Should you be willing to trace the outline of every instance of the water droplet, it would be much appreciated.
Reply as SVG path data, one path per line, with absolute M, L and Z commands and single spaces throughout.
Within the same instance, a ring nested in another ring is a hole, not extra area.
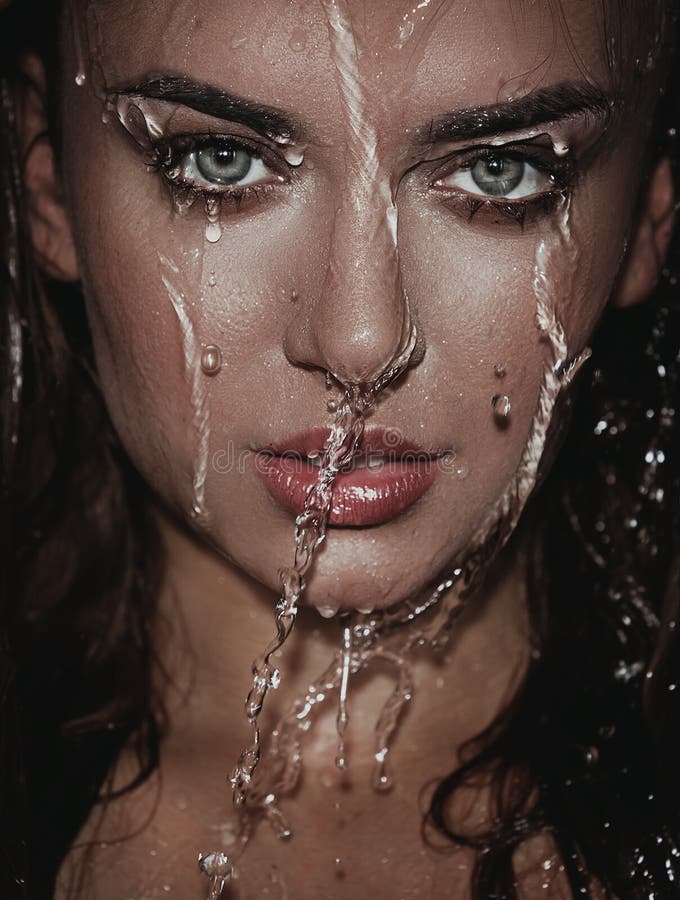
M 511 410 L 511 405 L 509 397 L 506 395 L 495 395 L 492 399 L 492 406 L 494 414 L 497 420 L 505 421 L 509 417 Z
M 495 363 L 493 367 L 494 374 L 497 378 L 501 379 L 505 377 L 507 372 L 505 364 L 501 363 Z
M 394 42 L 393 47 L 400 50 L 413 34 L 415 29 L 415 24 L 413 21 L 406 19 L 400 26 L 398 39 Z
M 467 465 L 461 463 L 455 470 L 456 477 L 463 479 L 467 478 L 469 474 L 469 469 Z
M 207 195 L 205 201 L 205 208 L 207 219 L 205 234 L 206 240 L 211 243 L 216 243 L 220 240 L 222 233 L 222 229 L 220 221 L 220 197 L 216 195 Z
M 246 45 L 247 39 L 245 36 L 237 36 L 232 39 L 230 45 L 231 49 L 238 49 L 243 47 Z
M 211 876 L 217 876 L 227 878 L 231 876 L 233 869 L 228 857 L 224 854 L 220 852 L 213 852 L 204 856 L 200 854 L 198 859 L 199 870 L 204 874 Z
M 599 750 L 596 746 L 592 746 L 585 749 L 584 754 L 584 760 L 588 766 L 594 766 L 598 763 L 599 759 Z
M 84 71 L 79 71 L 75 77 L 75 82 L 77 86 L 82 87 L 86 82 L 86 75 Z
M 338 612 L 338 607 L 323 606 L 318 607 L 318 611 L 321 616 L 326 619 L 330 619 L 334 617 Z
M 297 302 L 299 299 L 299 295 L 298 291 L 294 289 L 291 294 L 291 302 Z
M 301 29 L 297 28 L 293 30 L 288 45 L 293 52 L 301 52 L 305 50 L 307 45 L 307 33 Z
M 283 151 L 283 156 L 288 164 L 294 167 L 299 167 L 304 161 L 305 147 L 291 147 Z
M 201 356 L 201 368 L 206 375 L 213 376 L 219 373 L 222 367 L 222 356 L 220 348 L 216 345 L 207 345 L 204 349 Z

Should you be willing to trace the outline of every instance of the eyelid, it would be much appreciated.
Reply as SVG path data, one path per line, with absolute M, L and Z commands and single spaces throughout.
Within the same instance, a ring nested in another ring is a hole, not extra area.
M 443 191 L 455 192 L 456 188 L 452 186 L 444 186 L 439 184 L 446 178 L 461 170 L 471 169 L 474 164 L 480 160 L 492 158 L 512 158 L 529 164 L 545 174 L 553 183 L 553 190 L 562 190 L 570 184 L 575 170 L 575 163 L 572 158 L 558 155 L 550 148 L 531 143 L 519 143 L 514 142 L 505 144 L 481 145 L 460 150 L 448 157 L 431 176 L 431 186 Z
M 282 183 L 291 176 L 291 168 L 282 157 L 270 148 L 264 145 L 240 135 L 216 134 L 184 134 L 164 137 L 154 143 L 154 156 L 153 165 L 162 171 L 166 178 L 173 183 L 189 187 L 200 193 L 224 195 L 271 185 L 277 182 Z M 262 161 L 267 168 L 274 170 L 270 181 L 261 181 L 254 185 L 220 185 L 206 181 L 197 183 L 182 176 L 178 169 L 184 160 L 193 153 L 209 148 L 227 148 L 246 151 L 255 159 Z

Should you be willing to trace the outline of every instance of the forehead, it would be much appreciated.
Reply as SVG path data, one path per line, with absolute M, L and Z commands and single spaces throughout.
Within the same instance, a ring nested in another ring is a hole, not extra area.
M 367 94 L 375 101 L 372 108 L 416 122 L 453 107 L 484 105 L 520 96 L 538 87 L 566 80 L 587 80 L 606 88 L 625 56 L 614 46 L 636 30 L 612 18 L 609 0 L 457 0 L 217 0 L 81 0 L 76 22 L 90 55 L 98 58 L 108 87 L 151 73 L 178 73 L 225 88 L 251 100 L 284 107 L 319 123 L 336 118 L 339 89 L 333 59 L 329 11 L 338 7 L 349 26 L 356 50 L 353 60 Z M 650 9 L 647 21 L 655 17 Z

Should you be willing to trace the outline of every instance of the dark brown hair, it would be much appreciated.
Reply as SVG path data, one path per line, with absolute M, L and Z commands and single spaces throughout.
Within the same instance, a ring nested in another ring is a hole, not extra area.
M 680 665 L 677 564 L 680 505 L 678 385 L 680 364 L 680 318 L 675 268 L 672 262 L 654 299 L 636 309 L 607 313 L 595 338 L 593 366 L 580 388 L 569 436 L 553 469 L 526 515 L 532 537 L 527 575 L 532 631 L 532 662 L 520 692 L 496 722 L 466 748 L 464 764 L 436 787 L 425 832 L 478 850 L 473 894 L 479 900 L 518 897 L 513 860 L 516 849 L 534 835 L 548 835 L 575 894 L 587 894 L 596 882 L 608 895 L 626 898 L 672 897 L 680 874 L 680 756 Z M 0 186 L 4 200 L 0 213 L 0 265 L 2 369 L 2 573 L 0 619 L 0 802 L 2 829 L 0 892 L 4 898 L 52 898 L 56 871 L 88 813 L 106 792 L 107 777 L 123 744 L 132 740 L 138 751 L 139 773 L 130 790 L 157 768 L 164 719 L 151 638 L 163 564 L 161 546 L 148 513 L 148 490 L 126 458 L 107 415 L 98 385 L 79 287 L 49 281 L 40 271 L 31 251 L 15 117 L 26 79 L 21 66 L 22 54 L 32 49 L 45 61 L 53 94 L 48 103 L 51 139 L 59 148 L 58 43 L 61 4 L 53 0 L 22 0 L 0 14 Z M 486 780 L 493 784 L 494 816 L 488 830 L 471 832 L 448 815 L 450 797 L 460 788 Z M 672 126 L 677 120 L 672 95 L 659 105 L 654 152 L 675 154 Z M 639 15 L 639 5 L 621 1 L 617 23 Z

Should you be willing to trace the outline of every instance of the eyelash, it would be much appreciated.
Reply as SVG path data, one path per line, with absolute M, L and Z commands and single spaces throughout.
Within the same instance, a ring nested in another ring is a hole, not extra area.
M 516 199 L 476 196 L 463 189 L 440 187 L 439 191 L 449 195 L 444 202 L 457 202 L 470 223 L 480 211 L 485 210 L 513 221 L 523 228 L 528 214 L 548 215 L 553 212 L 566 191 L 570 189 L 575 172 L 573 160 L 560 158 L 552 155 L 550 160 L 524 146 L 501 146 L 475 147 L 456 157 L 453 167 L 451 158 L 436 172 L 431 185 L 462 170 L 471 170 L 478 161 L 496 159 L 513 159 L 531 165 L 546 175 L 554 183 L 555 189 L 541 192 L 527 198 Z M 152 169 L 160 172 L 173 189 L 191 197 L 218 198 L 221 204 L 227 202 L 239 209 L 244 200 L 251 199 L 259 201 L 277 187 L 276 181 L 237 187 L 210 188 L 195 185 L 182 177 L 178 170 L 183 161 L 192 153 L 205 149 L 245 151 L 254 159 L 260 159 L 270 170 L 286 170 L 285 176 L 279 173 L 280 183 L 290 176 L 290 167 L 280 159 L 274 159 L 271 150 L 240 138 L 212 135 L 182 135 L 155 143 L 149 164 Z
M 242 151 L 250 155 L 253 160 L 259 159 L 272 171 L 286 169 L 286 175 L 278 174 L 281 184 L 289 175 L 289 167 L 283 161 L 273 159 L 273 153 L 262 146 L 241 138 L 213 135 L 182 135 L 157 142 L 153 148 L 149 165 L 152 170 L 160 172 L 173 189 L 187 193 L 192 197 L 217 198 L 221 204 L 225 202 L 234 204 L 238 208 L 245 199 L 260 199 L 278 186 L 276 181 L 236 187 L 227 186 L 211 188 L 193 184 L 182 176 L 179 168 L 189 155 L 204 149 Z
M 460 189 L 440 187 L 440 191 L 448 195 L 445 201 L 457 201 L 461 204 L 469 222 L 481 211 L 485 210 L 515 221 L 523 228 L 528 214 L 549 215 L 554 211 L 565 194 L 571 187 L 576 173 L 574 159 L 560 158 L 551 153 L 549 161 L 544 155 L 532 151 L 526 146 L 500 145 L 474 148 L 457 157 L 455 166 L 451 166 L 451 159 L 441 166 L 432 180 L 433 184 L 462 170 L 471 170 L 477 162 L 490 159 L 515 160 L 531 165 L 547 176 L 554 185 L 554 189 L 541 192 L 526 198 L 516 199 L 476 196 Z

